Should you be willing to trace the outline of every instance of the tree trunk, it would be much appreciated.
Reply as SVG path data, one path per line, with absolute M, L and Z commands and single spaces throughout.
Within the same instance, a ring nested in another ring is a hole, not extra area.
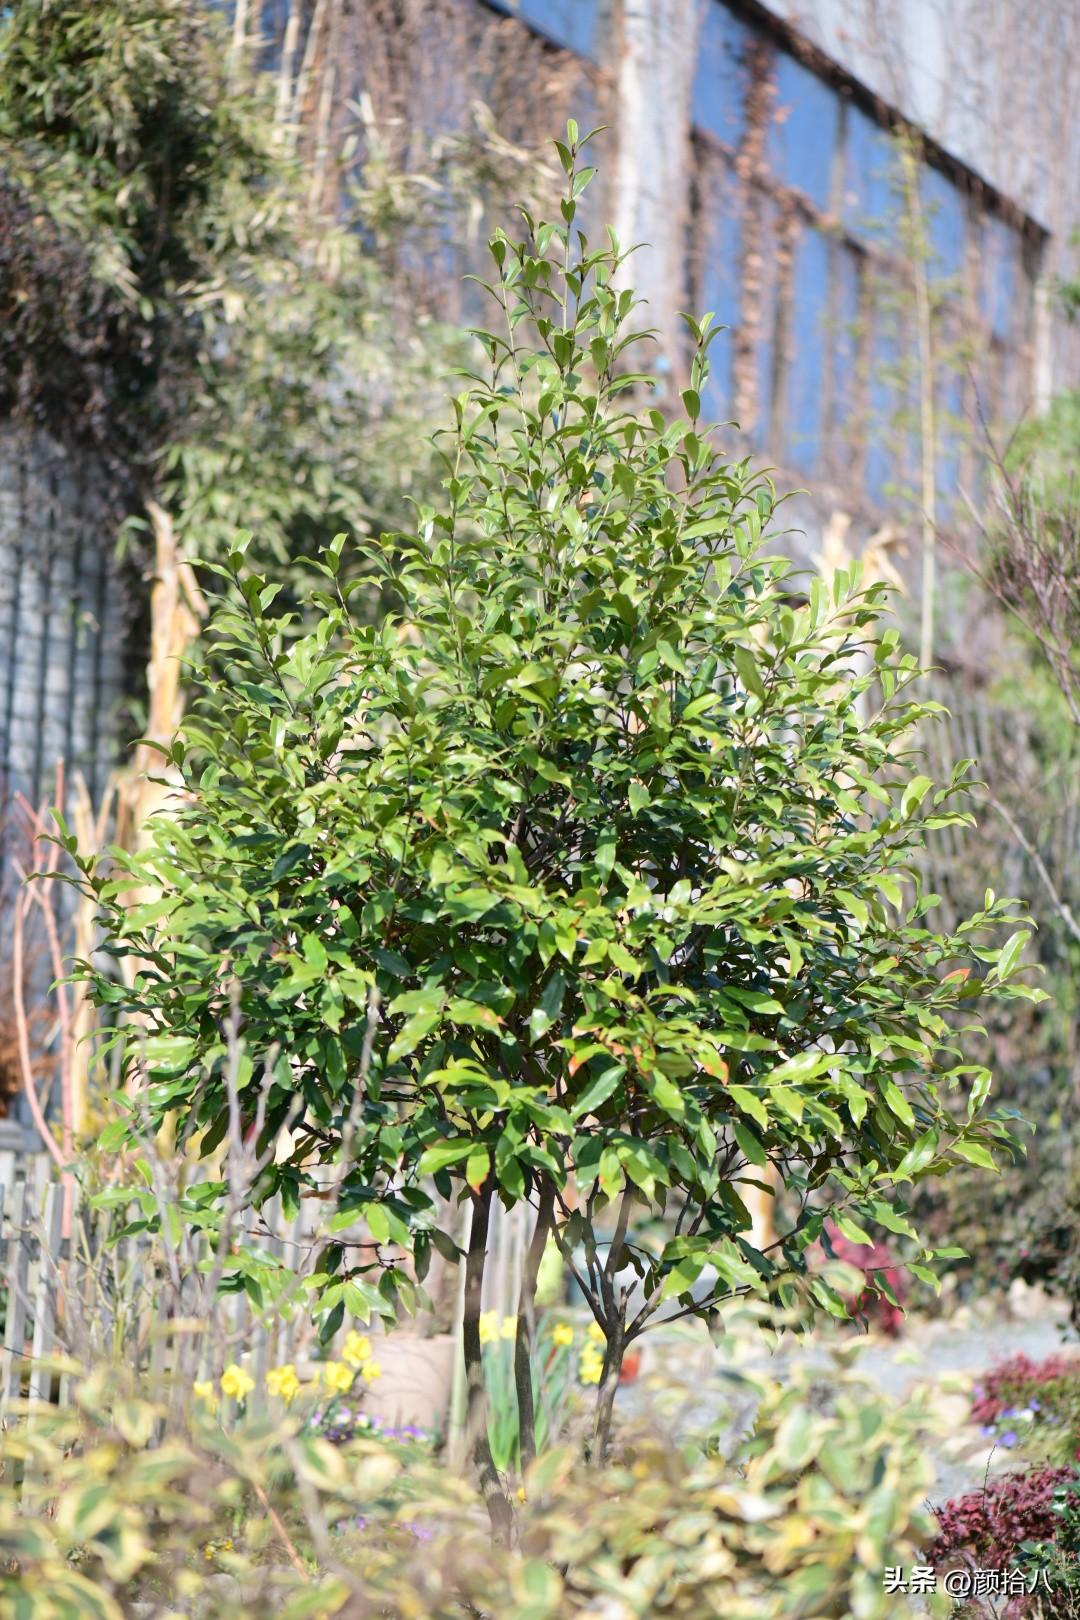
M 546 1179 L 541 1185 L 536 1222 L 526 1257 L 521 1283 L 515 1339 L 515 1382 L 517 1402 L 520 1463 L 523 1474 L 536 1458 L 535 1413 L 532 1379 L 532 1347 L 535 1335 L 536 1293 L 538 1275 L 552 1221 L 554 1206 L 554 1185 Z
M 482 1289 L 492 1194 L 491 1177 L 473 1198 L 472 1219 L 466 1256 L 464 1312 L 462 1327 L 466 1382 L 466 1448 L 473 1458 L 490 1519 L 493 1539 L 502 1546 L 509 1543 L 512 1520 L 512 1509 L 495 1466 L 488 1439 L 486 1391 L 484 1381 L 480 1327 Z
M 602 1469 L 608 1458 L 615 1397 L 617 1393 L 625 1348 L 625 1324 L 621 1318 L 617 1318 L 611 1323 L 597 1401 L 591 1461 L 594 1467 Z
M 605 1465 L 608 1454 L 615 1396 L 618 1388 L 626 1342 L 626 1297 L 624 1291 L 617 1296 L 616 1278 L 623 1262 L 624 1245 L 635 1193 L 628 1183 L 623 1189 L 615 1228 L 609 1248 L 607 1260 L 600 1275 L 600 1285 L 606 1329 L 607 1344 L 596 1407 L 592 1459 L 593 1466 L 599 1468 Z

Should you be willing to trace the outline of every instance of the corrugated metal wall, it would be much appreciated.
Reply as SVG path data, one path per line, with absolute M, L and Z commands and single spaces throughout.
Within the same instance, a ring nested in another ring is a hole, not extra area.
M 118 714 L 123 698 L 135 688 L 137 653 L 131 593 L 114 559 L 117 517 L 99 460 L 93 452 L 67 449 L 41 431 L 0 422 L 0 998 L 0 1052 L 4 1093 L 18 1089 L 18 1066 L 12 1063 L 12 900 L 17 881 L 11 859 L 26 858 L 27 825 L 12 801 L 21 792 L 37 807 L 54 794 L 57 761 L 65 760 L 68 805 L 77 776 L 81 773 L 96 807 L 133 725 Z M 31 1003 L 43 1008 L 53 973 L 47 952 L 40 948 L 41 919 L 35 917 L 28 940 L 24 983 Z M 3 1129 L 11 1136 L 22 1127 L 24 1145 L 35 1146 L 24 1095 L 16 1094 Z M 35 1020 L 33 1042 L 46 1069 L 57 1036 Z M 55 895 L 62 915 L 72 892 L 66 889 Z
M 37 804 L 46 793 L 58 758 L 64 758 L 70 774 L 82 771 L 95 802 L 116 756 L 116 712 L 131 662 L 130 616 L 114 556 L 115 520 L 106 501 L 104 481 L 90 453 L 67 450 L 41 432 L 0 426 L 0 802 L 19 790 Z

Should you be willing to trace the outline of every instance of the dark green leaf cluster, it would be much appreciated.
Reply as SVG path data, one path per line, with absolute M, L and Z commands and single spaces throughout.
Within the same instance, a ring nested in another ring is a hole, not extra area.
M 145 853 L 81 869 L 108 926 L 111 950 L 139 966 L 131 987 L 88 968 L 98 1001 L 122 1016 L 112 1038 L 156 1121 L 170 1115 L 208 1153 L 227 1131 L 227 1020 L 235 997 L 244 1023 L 240 1101 L 250 1121 L 266 1088 L 264 1144 L 301 1108 L 257 1192 L 301 1197 L 348 1143 L 343 1203 L 390 1241 L 430 1240 L 431 1189 L 494 1187 L 507 1205 L 554 1187 L 561 1241 L 596 1254 L 593 1213 L 622 1194 L 670 1218 L 662 1249 L 627 1246 L 645 1291 L 630 1337 L 666 1299 L 696 1310 L 731 1292 L 794 1287 L 830 1205 L 845 1232 L 910 1230 L 892 1199 L 897 1187 L 967 1162 L 988 1165 L 1007 1128 L 984 1112 L 990 1073 L 964 1056 L 981 996 L 1039 995 L 1017 980 L 1025 931 L 995 939 L 1014 907 L 993 897 L 950 936 L 933 928 L 935 897 L 921 891 L 916 856 L 929 830 L 965 819 L 963 765 L 939 788 L 916 769 L 915 731 L 931 714 L 908 695 L 918 673 L 856 571 L 802 581 L 763 545 L 776 505 L 771 485 L 747 464 L 726 461 L 699 414 L 713 320 L 690 322 L 696 351 L 681 420 L 640 406 L 633 294 L 618 283 L 624 256 L 614 236 L 598 251 L 573 230 L 577 198 L 589 175 L 570 129 L 563 219 L 492 239 L 494 327 L 477 334 L 484 364 L 455 401 L 443 505 L 419 508 L 416 530 L 359 546 L 395 609 L 373 626 L 340 535 L 317 563 L 309 633 L 273 609 L 278 587 L 247 567 L 242 541 L 218 570 L 229 585 L 212 622 L 213 669 L 167 761 L 178 801 L 154 821 Z M 746 1188 L 786 1186 L 795 1217 L 769 1254 L 754 1248 Z M 942 1097 L 967 1091 L 967 1120 L 957 1129 Z M 383 1264 L 336 1255 L 342 1274 Z M 815 1298 L 839 1313 L 840 1301 L 819 1281 Z

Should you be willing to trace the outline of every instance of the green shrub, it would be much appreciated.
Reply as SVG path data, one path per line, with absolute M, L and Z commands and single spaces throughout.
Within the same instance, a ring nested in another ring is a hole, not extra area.
M 647 1430 L 627 1439 L 614 1466 L 586 1471 L 572 1452 L 551 1452 L 531 1470 L 525 1503 L 515 1505 L 517 1550 L 493 1546 L 479 1496 L 431 1460 L 368 1437 L 337 1446 L 301 1435 L 297 1421 L 242 1425 L 227 1435 L 205 1415 L 188 1431 L 153 1443 L 166 1408 L 138 1398 L 105 1373 L 78 1380 L 70 1409 L 41 1408 L 0 1435 L 0 1611 L 21 1620 L 196 1613 L 213 1620 L 246 1616 L 379 1616 L 381 1620 L 568 1620 L 601 1612 L 615 1620 L 699 1620 L 708 1613 L 734 1620 L 790 1620 L 854 1614 L 866 1620 L 891 1612 L 881 1584 L 885 1566 L 914 1563 L 934 1525 L 922 1506 L 930 1480 L 927 1418 L 916 1404 L 893 1410 L 844 1374 L 750 1386 L 758 1409 L 753 1432 L 729 1461 Z M 28 1470 L 20 1501 L 15 1478 Z

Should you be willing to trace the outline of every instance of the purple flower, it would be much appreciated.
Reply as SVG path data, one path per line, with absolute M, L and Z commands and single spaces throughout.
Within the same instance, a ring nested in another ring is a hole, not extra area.
M 981 1427 L 981 1435 L 984 1437 L 991 1437 L 995 1432 L 994 1424 L 986 1424 Z
M 1010 1448 L 1017 1443 L 1018 1436 L 1015 1431 L 1010 1430 L 1001 1436 L 1001 1442 L 1005 1447 Z
M 1041 1404 L 1038 1400 L 1033 1398 L 1028 1403 L 1029 1407 L 1033 1412 L 1037 1412 L 1041 1410 Z
M 1009 1407 L 1001 1411 L 1000 1416 L 1005 1419 L 1008 1419 L 1016 1416 L 1016 1409 L 1013 1407 Z

